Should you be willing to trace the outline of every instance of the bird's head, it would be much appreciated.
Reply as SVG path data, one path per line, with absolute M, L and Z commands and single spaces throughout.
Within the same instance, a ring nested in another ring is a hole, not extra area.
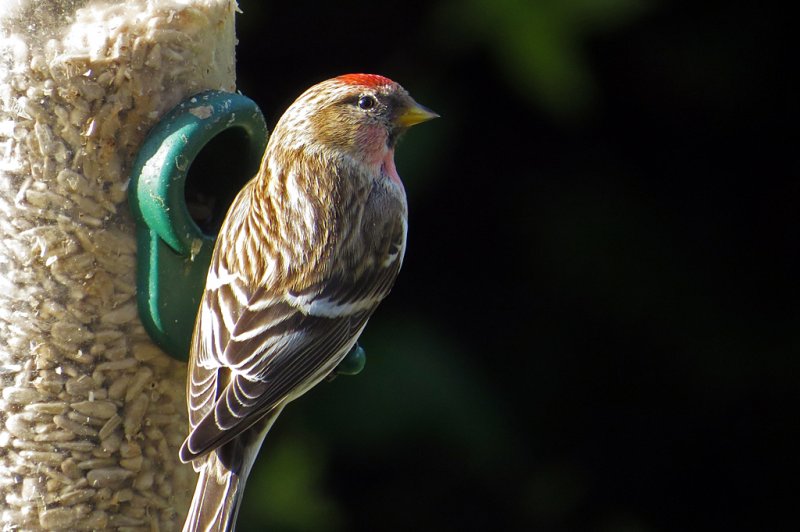
M 404 88 L 397 83 L 385 77 L 372 74 L 347 74 L 321 82 L 304 92 L 287 110 L 276 126 L 273 135 L 274 143 L 293 150 L 302 150 L 309 154 L 320 155 L 318 151 L 327 150 L 322 156 L 346 157 L 363 164 L 379 163 L 393 150 L 400 135 L 413 125 L 438 117 L 435 113 L 415 102 Z

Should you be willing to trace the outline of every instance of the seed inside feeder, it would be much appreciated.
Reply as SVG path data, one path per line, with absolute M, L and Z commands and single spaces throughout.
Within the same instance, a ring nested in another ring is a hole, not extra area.
M 127 202 L 128 172 L 139 145 L 156 120 L 184 98 L 207 89 L 234 90 L 234 2 L 230 0 L 23 1 L 5 2 L 0 19 L 0 385 L 0 513 L 6 526 L 28 529 L 104 529 L 118 527 L 179 530 L 193 490 L 194 476 L 191 466 L 179 464 L 176 451 L 187 428 L 184 392 L 185 368 L 162 353 L 149 339 L 137 317 L 135 297 L 135 233 Z

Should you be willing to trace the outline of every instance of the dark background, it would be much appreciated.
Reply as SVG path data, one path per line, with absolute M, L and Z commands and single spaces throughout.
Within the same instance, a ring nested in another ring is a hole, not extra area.
M 239 529 L 294 531 L 428 530 L 655 531 L 680 530 L 796 530 L 797 482 L 798 269 L 797 87 L 789 82 L 798 65 L 782 38 L 788 34 L 789 16 L 779 10 L 725 2 L 670 3 L 647 0 L 448 0 L 394 3 L 239 0 L 238 88 L 261 105 L 270 127 L 296 96 L 313 83 L 346 72 L 376 72 L 395 79 L 443 118 L 412 130 L 398 149 L 397 166 L 408 190 L 410 209 L 409 247 L 400 280 L 361 338 L 369 359 L 364 373 L 323 384 L 287 409 L 268 438 L 247 491 Z

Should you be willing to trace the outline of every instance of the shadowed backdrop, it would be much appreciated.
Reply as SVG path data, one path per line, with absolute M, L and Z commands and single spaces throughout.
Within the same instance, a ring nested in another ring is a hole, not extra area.
M 412 131 L 398 148 L 397 166 L 407 188 L 410 207 L 409 247 L 398 283 L 361 338 L 369 358 L 364 373 L 322 384 L 287 409 L 268 437 L 249 485 L 239 522 L 241 531 L 481 530 L 618 531 L 794 529 L 790 495 L 774 480 L 796 474 L 796 377 L 798 373 L 798 164 L 780 127 L 798 107 L 787 77 L 786 15 L 725 2 L 679 5 L 645 0 L 445 0 L 396 3 L 239 0 L 238 88 L 261 106 L 270 128 L 295 97 L 317 81 L 346 72 L 376 72 L 395 79 L 443 118 Z

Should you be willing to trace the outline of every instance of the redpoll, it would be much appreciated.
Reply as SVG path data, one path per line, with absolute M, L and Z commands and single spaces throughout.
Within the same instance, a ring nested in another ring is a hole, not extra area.
M 243 188 L 228 211 L 216 244 L 194 332 L 191 350 L 187 393 L 191 431 L 179 452 L 182 461 L 191 461 L 200 475 L 184 530 L 233 531 L 244 485 L 265 435 L 285 405 L 324 379 L 351 349 L 381 300 L 388 294 L 401 267 L 406 244 L 407 208 L 404 189 L 395 167 L 394 150 L 399 136 L 410 126 L 438 116 L 416 103 L 400 85 L 380 75 L 348 74 L 312 86 L 291 105 L 273 130 L 258 174 Z

